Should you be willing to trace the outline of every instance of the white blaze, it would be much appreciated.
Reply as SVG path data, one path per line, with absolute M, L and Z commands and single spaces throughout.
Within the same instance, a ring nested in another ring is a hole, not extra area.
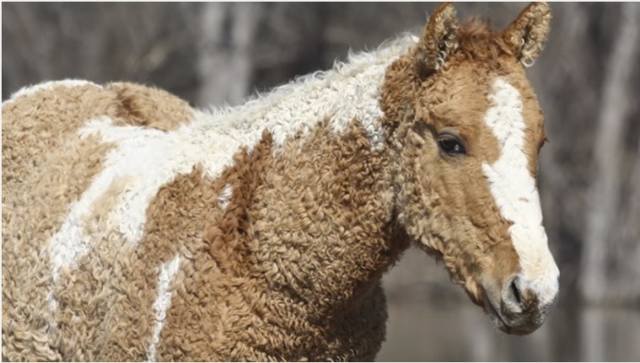
M 489 99 L 492 104 L 485 116 L 485 121 L 497 139 L 500 149 L 500 157 L 492 164 L 483 164 L 483 171 L 489 183 L 490 190 L 503 217 L 513 223 L 509 230 L 515 250 L 519 257 L 523 284 L 520 288 L 531 289 L 537 294 L 541 305 L 548 303 L 555 299 L 558 289 L 558 279 L 559 271 L 549 250 L 546 233 L 542 224 L 542 215 L 538 193 L 535 182 L 528 169 L 528 159 L 524 151 L 526 125 L 523 116 L 523 106 L 519 91 L 503 79 L 499 78 L 494 81 Z

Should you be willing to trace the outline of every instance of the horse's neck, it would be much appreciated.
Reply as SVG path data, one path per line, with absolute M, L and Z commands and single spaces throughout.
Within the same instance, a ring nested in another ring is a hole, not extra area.
M 394 201 L 389 149 L 384 147 L 380 123 L 382 116 L 378 99 L 386 67 L 413 43 L 412 38 L 406 37 L 376 51 L 352 57 L 349 63 L 337 66 L 334 70 L 305 77 L 245 104 L 219 113 L 215 122 L 204 122 L 205 134 L 214 133 L 221 142 L 219 148 L 237 144 L 247 146 L 247 162 L 252 163 L 251 167 L 234 166 L 245 175 L 229 178 L 238 182 L 232 189 L 242 188 L 244 196 L 238 193 L 235 198 L 247 198 L 251 194 L 250 200 L 231 199 L 231 203 L 247 206 L 247 216 L 237 220 L 251 221 L 250 234 L 231 255 L 223 255 L 225 248 L 211 248 L 220 261 L 239 259 L 228 263 L 230 270 L 237 266 L 239 274 L 254 274 L 257 279 L 266 279 L 269 286 L 285 286 L 273 291 L 287 291 L 308 303 L 335 304 L 340 301 L 348 303 L 370 289 L 406 246 L 406 240 L 396 238 L 393 207 Z M 224 231 L 214 225 L 211 238 Z M 240 210 L 230 205 L 229 210 Z
M 263 130 L 268 130 L 272 133 L 275 144 L 280 147 L 288 138 L 300 132 L 305 134 L 314 129 L 321 121 L 328 119 L 333 131 L 340 134 L 355 118 L 362 124 L 375 147 L 381 146 L 383 141 L 379 121 L 382 115 L 379 104 L 380 91 L 384 78 L 386 67 L 406 51 L 416 41 L 410 36 L 404 36 L 374 51 L 350 56 L 347 62 L 337 64 L 333 69 L 323 72 L 318 72 L 304 76 L 288 84 L 279 87 L 267 94 L 253 99 L 243 105 L 222 112 L 220 116 L 222 127 L 227 128 L 233 133 L 245 135 L 254 142 L 258 141 Z
M 256 234 L 251 239 L 251 261 L 259 277 L 267 277 L 269 285 L 281 285 L 307 303 L 320 303 L 331 309 L 339 302 L 349 304 L 377 284 L 382 274 L 406 247 L 406 238 L 400 237 L 396 227 L 394 212 L 395 199 L 390 151 L 384 144 L 380 121 L 383 116 L 379 106 L 379 94 L 386 67 L 405 50 L 411 39 L 399 45 L 388 47 L 363 56 L 333 71 L 305 78 L 276 90 L 271 94 L 232 111 L 229 125 L 244 135 L 256 135 L 267 130 L 277 151 L 262 170 L 262 187 L 257 190 L 250 215 L 257 222 L 251 230 Z M 265 159 L 254 155 L 263 163 Z
M 258 162 L 249 169 L 260 174 L 247 214 L 252 222 L 245 262 L 236 264 L 241 267 L 249 265 L 250 271 L 244 271 L 266 281 L 269 286 L 283 286 L 276 291 L 287 291 L 306 304 L 323 304 L 321 311 L 352 302 L 375 286 L 384 271 L 391 265 L 406 246 L 406 239 L 398 238 L 395 221 L 393 180 L 389 147 L 377 150 L 372 147 L 366 131 L 358 122 L 354 121 L 339 135 L 335 135 L 328 122 L 321 123 L 305 137 L 285 142 L 280 152 L 265 159 L 256 154 L 250 157 Z M 253 151 L 259 153 L 269 150 L 260 142 Z

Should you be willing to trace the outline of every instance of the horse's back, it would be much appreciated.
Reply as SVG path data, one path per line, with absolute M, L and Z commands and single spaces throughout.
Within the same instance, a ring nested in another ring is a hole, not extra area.
M 48 82 L 21 89 L 2 105 L 3 161 L 3 183 L 24 183 L 23 179 L 27 173 L 44 173 L 47 166 L 42 163 L 53 158 L 64 159 L 78 153 L 88 157 L 82 148 L 73 144 L 81 144 L 78 130 L 97 117 L 110 117 L 115 125 L 128 125 L 152 128 L 167 131 L 175 128 L 190 119 L 192 111 L 186 102 L 162 90 L 129 83 L 113 83 L 103 86 L 86 81 L 68 80 Z
M 109 152 L 115 145 L 103 141 L 99 134 L 82 134 L 82 128 L 96 118 L 107 118 L 115 125 L 156 129 L 162 131 L 172 130 L 191 119 L 192 111 L 186 102 L 163 91 L 134 84 L 114 83 L 103 86 L 83 81 L 61 81 L 46 83 L 21 90 L 2 105 L 3 179 L 3 357 L 14 360 L 86 359 L 93 356 L 71 353 L 82 349 L 60 335 L 75 324 L 58 324 L 54 322 L 81 320 L 83 316 L 61 317 L 65 310 L 56 305 L 60 302 L 53 298 L 55 268 L 61 266 L 59 275 L 65 274 L 67 265 L 59 263 L 75 251 L 61 251 L 56 255 L 51 248 L 52 239 L 69 219 L 72 207 L 91 186 L 97 176 L 103 169 Z M 88 213 L 100 220 L 103 216 L 95 215 L 101 205 L 109 201 L 99 199 Z M 78 335 L 86 335 L 95 342 L 95 333 L 77 331 Z M 60 301 L 65 301 L 68 297 L 62 296 Z

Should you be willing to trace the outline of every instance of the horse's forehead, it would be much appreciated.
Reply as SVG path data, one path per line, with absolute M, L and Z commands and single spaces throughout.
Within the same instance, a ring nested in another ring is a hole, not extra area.
M 433 115 L 436 119 L 443 119 L 453 126 L 463 126 L 467 124 L 477 122 L 479 117 L 484 113 L 489 106 L 488 100 L 486 96 L 489 89 L 489 76 L 472 70 L 470 66 L 462 66 L 451 70 L 443 74 L 435 81 L 433 86 L 424 96 L 428 99 Z
M 532 92 L 531 86 L 526 75 L 521 67 L 507 63 L 497 70 L 482 62 L 466 62 L 453 66 L 435 79 L 431 92 L 427 95 L 433 103 L 447 104 L 447 106 L 459 109 L 476 109 L 481 112 L 492 106 L 489 97 L 494 88 L 495 80 L 499 78 L 505 80 L 522 95 L 529 99 Z M 534 103 L 526 103 L 526 107 L 532 106 Z
M 488 113 L 497 113 L 491 117 L 501 120 L 497 125 L 510 130 L 513 123 L 512 113 L 520 114 L 524 122 L 521 126 L 525 131 L 524 152 L 529 155 L 532 169 L 537 162 L 537 150 L 540 140 L 544 138 L 543 119 L 538 102 L 524 71 L 516 67 L 503 69 L 499 72 L 488 69 L 479 64 L 467 63 L 451 69 L 442 75 L 423 96 L 428 106 L 428 117 L 441 127 L 455 127 L 467 139 L 476 144 L 476 150 L 490 161 L 498 159 L 501 149 L 501 145 L 494 131 L 485 121 Z M 497 82 L 505 87 L 496 87 Z

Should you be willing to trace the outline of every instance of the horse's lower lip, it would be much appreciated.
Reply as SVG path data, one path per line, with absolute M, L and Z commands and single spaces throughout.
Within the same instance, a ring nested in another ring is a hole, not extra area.
M 509 325 L 502 316 L 493 304 L 488 297 L 485 297 L 485 306 L 489 313 L 494 319 L 493 318 L 495 324 L 502 330 L 508 333 L 510 331 L 508 331 L 510 327 Z
M 491 301 L 485 296 L 485 308 L 488 313 L 493 319 L 492 319 L 499 329 L 506 333 L 510 334 L 519 335 L 524 335 L 529 334 L 536 330 L 541 324 L 524 324 L 522 325 L 510 323 L 499 311 Z

